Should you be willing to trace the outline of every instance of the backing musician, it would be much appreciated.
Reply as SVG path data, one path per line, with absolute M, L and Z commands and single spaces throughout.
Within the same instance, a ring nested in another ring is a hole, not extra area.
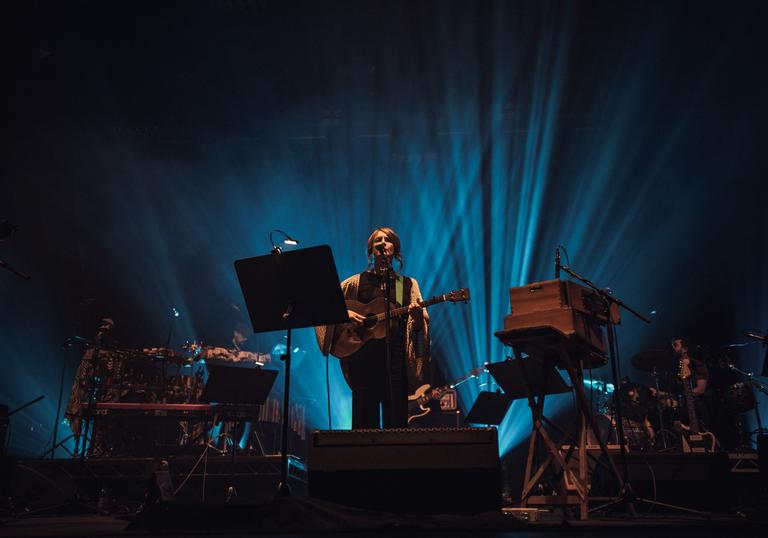
M 429 378 L 429 360 L 427 350 L 429 317 L 426 310 L 418 304 L 422 299 L 418 284 L 415 279 L 397 273 L 392 270 L 389 288 L 393 307 L 409 305 L 407 317 L 393 318 L 391 328 L 391 365 L 387 365 L 385 339 L 370 339 L 357 351 L 341 360 L 341 367 L 346 380 L 352 391 L 352 428 L 363 428 L 403 428 L 407 426 L 408 404 L 407 399 L 410 392 Z M 385 266 L 397 260 L 402 270 L 402 256 L 400 240 L 395 231 L 388 227 L 374 229 L 367 242 L 368 269 L 346 279 L 341 284 L 345 299 L 366 303 L 384 297 Z M 340 336 L 338 327 L 318 327 L 316 331 L 322 354 L 327 355 Z M 361 327 L 366 318 L 358 312 L 348 310 L 350 321 L 356 327 Z M 390 399 L 390 382 L 392 394 Z
M 699 430 L 704 431 L 709 431 L 709 413 L 706 401 L 708 394 L 708 382 L 709 376 L 708 369 L 705 363 L 689 354 L 690 345 L 687 339 L 682 337 L 673 337 L 670 343 L 672 350 L 674 364 L 670 365 L 668 376 L 664 388 L 657 396 L 661 398 L 662 406 L 670 411 L 676 409 L 680 411 L 676 418 L 689 425 L 690 421 L 688 415 L 686 403 L 682 396 L 683 392 L 683 383 L 689 384 L 693 398 L 694 409 L 699 423 Z M 680 374 L 682 364 L 687 365 L 691 375 L 686 379 L 681 379 Z M 656 391 L 652 387 L 651 392 L 656 396 Z

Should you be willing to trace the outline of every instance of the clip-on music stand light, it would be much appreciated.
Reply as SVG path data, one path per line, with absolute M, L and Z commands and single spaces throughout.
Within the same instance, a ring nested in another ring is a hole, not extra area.
M 283 404 L 281 458 L 281 481 L 278 491 L 278 496 L 291 496 L 287 482 L 288 468 L 288 421 L 290 390 L 291 330 L 297 328 L 331 325 L 350 322 L 331 249 L 327 244 L 288 252 L 274 252 L 267 255 L 238 260 L 234 264 L 254 333 L 287 330 L 286 354 L 281 357 L 285 362 L 284 399 Z

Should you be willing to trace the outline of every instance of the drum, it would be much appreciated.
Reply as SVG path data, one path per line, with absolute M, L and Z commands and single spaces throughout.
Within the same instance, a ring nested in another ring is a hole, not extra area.
M 615 397 L 619 398 L 622 410 L 622 415 L 628 419 L 637 422 L 642 422 L 654 410 L 654 400 L 649 388 L 645 386 L 625 381 L 615 393 Z
M 731 385 L 723 392 L 723 405 L 730 411 L 739 413 L 749 411 L 755 408 L 756 402 L 755 396 L 753 391 L 751 385 L 747 383 L 739 382 Z
M 624 418 L 623 423 L 624 436 L 626 445 L 630 451 L 645 451 L 652 450 L 655 434 L 651 425 L 647 420 L 639 421 Z M 617 424 L 615 416 L 608 414 L 606 415 L 598 415 L 594 417 L 594 421 L 599 438 L 605 443 L 609 445 L 618 445 Z M 588 444 L 597 444 L 594 434 L 590 431 L 588 434 Z
M 615 445 L 617 442 L 617 437 L 615 427 L 615 422 L 609 414 L 599 414 L 593 417 L 594 423 L 597 430 L 597 436 L 606 444 Z M 593 431 L 590 429 L 587 434 L 589 445 L 597 445 L 598 442 Z

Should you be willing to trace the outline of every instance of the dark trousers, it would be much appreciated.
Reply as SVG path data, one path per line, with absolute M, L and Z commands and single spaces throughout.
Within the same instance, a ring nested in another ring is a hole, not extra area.
M 405 428 L 407 424 L 407 392 L 396 388 L 393 400 L 389 399 L 389 391 L 387 387 L 358 387 L 352 391 L 352 429 L 399 428 Z
M 403 428 L 407 427 L 408 397 L 408 385 L 403 352 L 392 352 L 392 363 L 388 369 L 383 339 L 366 343 L 362 354 L 353 359 L 350 369 L 350 376 L 352 388 L 352 429 Z M 392 346 L 395 351 L 403 348 L 402 343 L 400 346 Z M 393 385 L 390 390 L 390 379 Z

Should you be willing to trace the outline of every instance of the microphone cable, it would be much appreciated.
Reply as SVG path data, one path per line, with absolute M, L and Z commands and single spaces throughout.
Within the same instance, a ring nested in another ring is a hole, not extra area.
M 330 353 L 326 357 L 326 377 L 327 399 L 328 421 L 328 429 L 332 431 L 331 399 L 330 396 L 330 382 L 329 367 L 329 363 Z

